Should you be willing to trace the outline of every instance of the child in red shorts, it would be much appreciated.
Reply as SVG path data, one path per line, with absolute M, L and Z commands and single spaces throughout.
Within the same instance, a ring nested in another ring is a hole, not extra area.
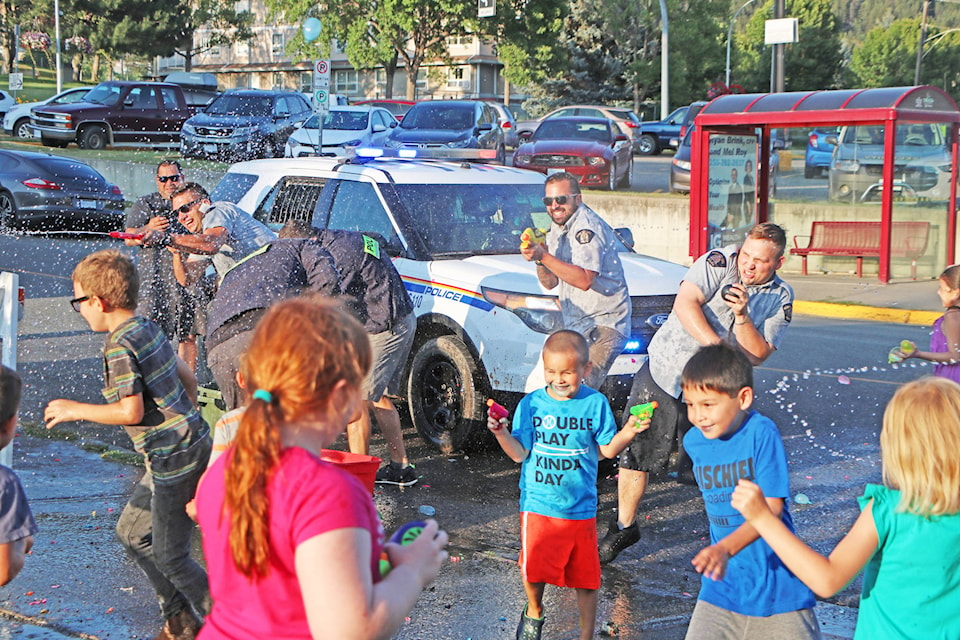
M 597 499 L 596 483 L 599 454 L 612 459 L 628 445 L 635 435 L 649 426 L 649 419 L 640 422 L 633 415 L 619 432 L 606 397 L 581 383 L 591 369 L 588 344 L 579 333 L 563 330 L 552 334 L 543 346 L 543 358 L 546 387 L 530 393 L 521 400 L 513 417 L 512 432 L 504 428 L 507 419 L 498 420 L 491 411 L 487 424 L 510 459 L 522 463 L 520 482 L 521 549 L 519 564 L 528 601 L 517 630 L 517 640 L 540 640 L 543 623 L 543 593 L 546 584 L 576 588 L 581 624 L 581 640 L 593 639 L 601 569 L 597 547 L 596 519 Z

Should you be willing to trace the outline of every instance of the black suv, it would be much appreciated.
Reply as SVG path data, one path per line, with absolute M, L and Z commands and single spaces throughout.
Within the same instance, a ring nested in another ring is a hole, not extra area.
M 197 157 L 230 161 L 235 160 L 276 157 L 282 154 L 285 142 L 295 127 L 304 122 L 312 113 L 311 106 L 303 96 L 295 92 L 235 89 L 226 91 L 211 102 L 204 110 L 188 119 L 181 128 L 181 154 L 185 157 Z

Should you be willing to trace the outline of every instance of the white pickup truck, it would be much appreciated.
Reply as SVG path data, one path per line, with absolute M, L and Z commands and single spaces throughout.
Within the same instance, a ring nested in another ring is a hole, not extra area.
M 533 265 L 519 255 L 519 236 L 526 227 L 548 228 L 549 218 L 542 203 L 544 175 L 505 166 L 409 159 L 380 159 L 362 163 L 330 158 L 287 158 L 243 162 L 232 165 L 211 195 L 212 200 L 231 200 L 275 228 L 292 217 L 310 221 L 315 227 L 359 230 L 381 235 L 414 303 L 418 322 L 416 338 L 406 370 L 406 400 L 412 420 L 421 436 L 443 452 L 462 448 L 486 433 L 486 399 L 490 396 L 511 407 L 522 395 L 544 385 L 540 352 L 547 334 L 561 327 L 557 293 L 541 288 Z M 670 312 L 685 267 L 632 252 L 625 244 L 621 255 L 631 295 L 633 316 L 631 340 L 614 365 L 603 389 L 617 410 L 623 407 L 632 377 L 646 357 L 646 345 Z

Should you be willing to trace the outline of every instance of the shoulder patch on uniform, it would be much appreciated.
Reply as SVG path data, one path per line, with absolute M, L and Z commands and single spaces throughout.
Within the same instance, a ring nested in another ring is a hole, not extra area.
M 792 318 L 792 309 L 793 307 L 792 303 L 788 303 L 783 305 L 783 309 L 784 315 L 786 322 L 791 322 Z
M 362 235 L 364 248 L 364 252 L 369 254 L 378 259 L 380 258 L 380 245 L 377 240 L 366 235 Z
M 724 268 L 727 266 L 727 257 L 720 251 L 713 250 L 709 253 L 706 259 L 706 263 L 710 266 Z
M 576 233 L 575 237 L 577 241 L 581 244 L 587 244 L 591 242 L 594 237 L 595 233 L 588 229 L 581 229 Z

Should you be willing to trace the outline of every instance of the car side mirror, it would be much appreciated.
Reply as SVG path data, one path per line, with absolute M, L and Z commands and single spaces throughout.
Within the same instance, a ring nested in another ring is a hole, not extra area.
M 124 100 L 123 105 L 126 108 L 131 108 L 134 106 L 134 102 L 132 98 L 129 97 Z
M 489 131 L 493 129 L 493 125 L 490 123 L 481 123 L 477 128 L 478 131 Z
M 630 228 L 622 227 L 624 228 L 616 228 L 615 232 L 619 238 L 625 245 L 631 249 L 635 248 L 634 247 L 635 243 L 632 231 Z
M 386 129 L 385 125 L 379 124 L 374 124 L 372 127 L 372 131 L 375 133 L 379 133 L 385 131 Z
M 618 142 L 625 141 L 629 140 L 628 136 L 622 133 L 615 135 L 615 141 Z
M 836 135 L 829 135 L 825 137 L 825 141 L 827 144 L 834 145 L 834 146 L 838 144 L 838 139 Z

